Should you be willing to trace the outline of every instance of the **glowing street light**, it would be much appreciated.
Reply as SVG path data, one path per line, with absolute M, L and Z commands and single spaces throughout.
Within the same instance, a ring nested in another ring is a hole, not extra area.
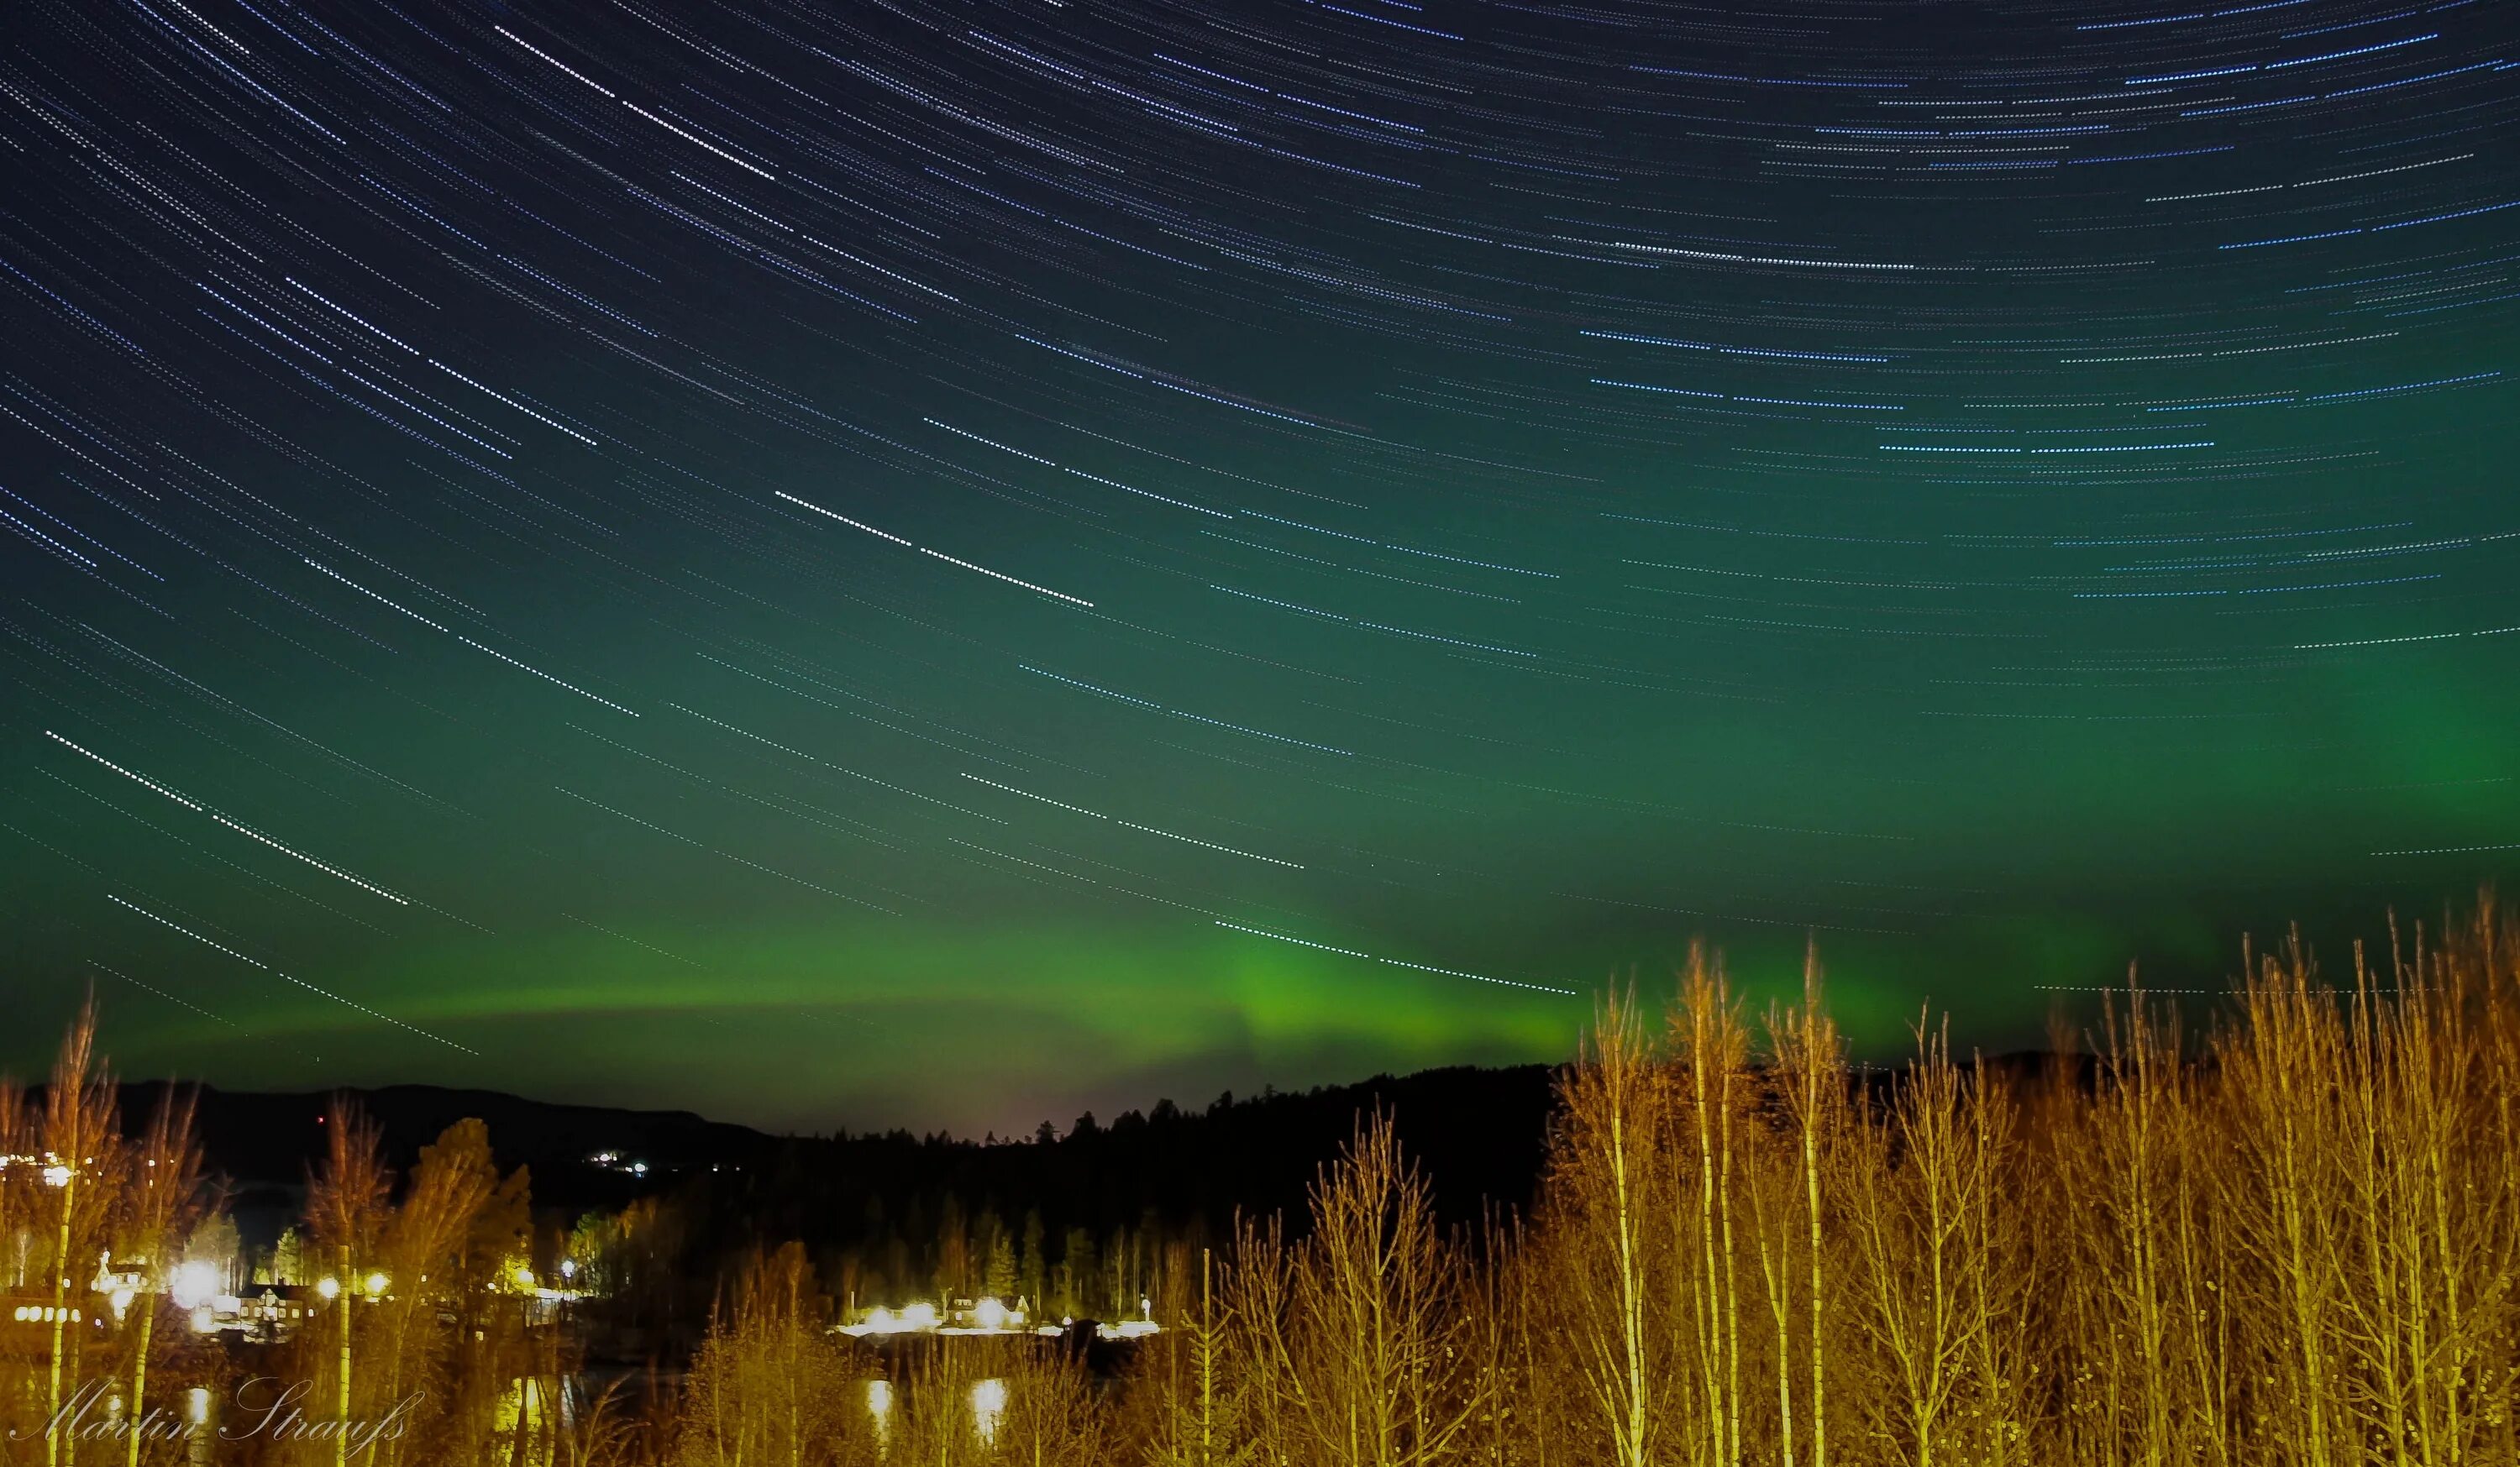
M 326 1276 L 318 1281 L 315 1287 L 318 1296 L 327 1301 L 338 1299 L 341 1289 L 339 1281 L 334 1277 Z
M 174 1271 L 169 1288 L 171 1299 L 179 1309 L 190 1311 L 202 1305 L 217 1293 L 220 1280 L 217 1268 L 207 1262 L 192 1261 L 180 1265 Z

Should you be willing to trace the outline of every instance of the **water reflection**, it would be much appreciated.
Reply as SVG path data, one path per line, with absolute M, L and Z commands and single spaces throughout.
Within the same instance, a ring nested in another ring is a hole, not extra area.
M 1007 1382 L 997 1377 L 977 1381 L 971 1388 L 970 1399 L 974 1429 L 983 1446 L 993 1445 L 1005 1413 L 1008 1400 Z
M 874 1433 L 878 1456 L 888 1455 L 891 1440 L 893 1395 L 891 1382 L 880 1379 L 866 1382 L 866 1404 L 874 1425 Z

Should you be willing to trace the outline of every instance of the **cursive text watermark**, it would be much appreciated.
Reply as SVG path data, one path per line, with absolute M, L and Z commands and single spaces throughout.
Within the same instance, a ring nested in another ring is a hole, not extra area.
M 275 1442 L 344 1442 L 347 1457 L 357 1458 L 371 1452 L 378 1444 L 402 1438 L 425 1396 L 416 1392 L 392 1403 L 383 1413 L 367 1419 L 313 1416 L 304 1408 L 315 1383 L 261 1376 L 241 1383 L 232 1400 L 234 1420 L 215 1428 L 218 1441 L 239 1442 L 259 1438 Z M 193 1409 L 154 1405 L 135 1417 L 125 1412 L 115 1385 L 102 1381 L 84 1382 L 64 1401 L 38 1433 L 11 1430 L 10 1441 L 36 1437 L 74 1442 L 189 1441 L 212 1432 L 210 1424 Z

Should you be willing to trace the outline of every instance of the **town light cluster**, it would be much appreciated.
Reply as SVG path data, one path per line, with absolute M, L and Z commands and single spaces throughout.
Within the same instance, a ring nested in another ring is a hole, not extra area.
M 859 1338 L 916 1334 L 946 1336 L 1036 1335 L 1053 1338 L 1067 1333 L 1077 1322 L 1071 1318 L 1034 1324 L 1020 1298 L 1012 1304 L 990 1296 L 970 1301 L 955 1300 L 943 1311 L 934 1302 L 919 1302 L 898 1308 L 877 1307 L 867 1311 L 861 1318 L 836 1326 L 835 1332 Z M 1097 1336 L 1105 1340 L 1136 1339 L 1159 1332 L 1148 1300 L 1141 1299 L 1141 1318 L 1113 1323 L 1096 1323 Z

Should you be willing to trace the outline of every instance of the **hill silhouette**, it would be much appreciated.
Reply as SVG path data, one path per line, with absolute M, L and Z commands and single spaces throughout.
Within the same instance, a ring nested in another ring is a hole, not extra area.
M 200 1123 L 208 1166 L 248 1212 L 277 1219 L 296 1197 L 326 1147 L 325 1117 L 337 1093 L 353 1101 L 380 1130 L 387 1164 L 403 1172 L 444 1128 L 467 1117 L 484 1121 L 499 1166 L 530 1168 L 536 1208 L 548 1214 L 616 1209 L 643 1195 L 680 1194 L 706 1229 L 834 1243 L 857 1233 L 870 1214 L 903 1222 L 936 1216 L 949 1193 L 967 1210 L 992 1209 L 1012 1219 L 1037 1210 L 1048 1228 L 1139 1226 L 1148 1216 L 1220 1235 L 1235 1214 L 1301 1213 L 1306 1185 L 1352 1134 L 1360 1115 L 1389 1111 L 1406 1147 L 1427 1173 L 1446 1220 L 1468 1223 L 1488 1209 L 1526 1206 L 1544 1162 L 1552 1070 L 1536 1065 L 1509 1068 L 1449 1067 L 1303 1090 L 1218 1097 L 1198 1110 L 1164 1101 L 1101 1122 L 1089 1115 L 1018 1139 L 903 1132 L 779 1135 L 692 1114 L 547 1102 L 499 1091 L 407 1085 L 337 1091 L 262 1092 L 200 1087 Z M 125 1125 L 136 1127 L 157 1103 L 165 1081 L 123 1085 Z

